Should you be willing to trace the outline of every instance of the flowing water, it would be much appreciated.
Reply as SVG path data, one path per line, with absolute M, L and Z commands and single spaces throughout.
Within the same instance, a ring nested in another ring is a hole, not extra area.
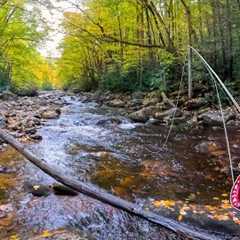
M 161 147 L 168 130 L 166 126 L 158 126 L 139 124 L 135 124 L 113 109 L 99 106 L 95 103 L 82 101 L 77 98 L 65 97 L 68 105 L 63 108 L 63 113 L 59 119 L 50 121 L 38 132 L 44 137 L 40 143 L 28 146 L 34 153 L 46 160 L 49 165 L 54 166 L 66 175 L 84 181 L 88 181 L 120 197 L 136 203 L 142 207 L 197 228 L 203 229 L 219 239 L 231 239 L 231 237 L 240 235 L 240 217 L 229 205 L 228 197 L 231 186 L 231 180 L 226 173 L 227 157 L 225 152 L 224 137 L 222 130 L 187 130 L 180 126 L 174 130 L 165 149 Z M 30 185 L 40 185 L 50 186 L 55 181 L 26 161 L 10 148 L 0 155 L 0 165 L 8 167 L 14 171 L 0 175 L 0 208 L 9 208 L 7 216 L 0 216 L 0 239 L 41 239 L 37 237 L 55 236 L 53 231 L 63 231 L 67 229 L 79 237 L 71 239 L 167 239 L 168 232 L 158 227 L 80 194 L 76 197 L 58 196 L 53 193 L 46 197 L 34 197 L 28 190 Z M 234 160 L 237 164 L 240 151 L 240 130 L 230 130 L 230 137 Z M 199 144 L 206 141 L 211 143 L 207 153 L 199 153 Z M 171 239 L 178 239 L 173 234 Z

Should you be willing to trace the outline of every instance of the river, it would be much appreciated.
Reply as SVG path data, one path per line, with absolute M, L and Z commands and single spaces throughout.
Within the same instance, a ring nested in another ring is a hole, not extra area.
M 38 132 L 44 139 L 40 142 L 28 146 L 34 153 L 46 160 L 49 165 L 54 166 L 65 175 L 84 181 L 90 182 L 105 190 L 137 204 L 142 207 L 206 232 L 212 235 L 214 239 L 230 239 L 234 236 L 240 236 L 240 217 L 231 207 L 228 200 L 231 183 L 224 170 L 227 160 L 224 145 L 224 135 L 221 129 L 190 130 L 183 127 L 175 128 L 170 138 L 166 148 L 162 147 L 169 127 L 133 123 L 127 118 L 122 116 L 116 109 L 100 106 L 96 103 L 83 101 L 82 97 L 63 96 L 68 104 L 62 109 L 62 113 L 59 119 L 49 121 Z M 56 236 L 59 232 L 67 230 L 67 237 L 55 239 L 182 239 L 180 237 L 170 233 L 164 229 L 132 216 L 80 194 L 75 197 L 59 196 L 52 193 L 46 197 L 34 197 L 28 190 L 28 185 L 51 185 L 54 180 L 26 161 L 13 149 L 9 148 L 0 155 L 0 165 L 5 165 L 15 170 L 11 173 L 0 174 L 0 208 L 9 208 L 9 215 L 0 217 L 0 239 L 43 239 Z M 230 138 L 234 160 L 239 159 L 240 149 L 240 130 L 230 130 Z M 200 153 L 197 146 L 204 141 L 217 143 L 217 147 L 210 148 L 210 153 Z

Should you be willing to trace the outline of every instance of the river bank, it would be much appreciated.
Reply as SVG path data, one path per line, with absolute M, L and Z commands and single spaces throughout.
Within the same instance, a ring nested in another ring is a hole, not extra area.
M 132 94 L 114 93 L 97 91 L 93 93 L 83 93 L 87 100 L 98 102 L 100 104 L 119 109 L 121 113 L 129 117 L 133 121 L 135 122 L 159 124 L 170 124 L 173 114 L 175 114 L 175 124 L 184 124 L 190 127 L 207 128 L 212 128 L 222 127 L 223 124 L 219 109 L 217 105 L 208 101 L 206 96 L 202 97 L 196 97 L 190 100 L 188 99 L 186 91 L 178 96 L 178 92 L 174 92 L 167 97 L 163 92 L 156 91 L 150 92 L 136 92 Z M 224 112 L 226 124 L 230 127 L 235 127 L 240 125 L 240 118 L 232 108 L 225 107 Z
M 37 135 L 37 130 L 45 123 L 50 119 L 56 119 L 60 116 L 61 112 L 61 108 L 65 103 L 63 99 L 64 93 L 55 91 L 57 92 L 52 93 L 42 92 L 38 96 L 32 97 L 20 97 L 10 92 L 3 92 L 0 96 L 0 119 L 1 127 L 7 130 L 16 138 L 23 142 L 28 142 L 37 141 L 41 140 L 41 136 Z

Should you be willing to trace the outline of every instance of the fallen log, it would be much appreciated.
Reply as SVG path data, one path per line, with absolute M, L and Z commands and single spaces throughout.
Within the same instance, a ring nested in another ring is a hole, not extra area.
M 59 182 L 68 187 L 76 191 L 81 193 L 117 208 L 139 217 L 148 221 L 166 228 L 178 234 L 183 234 L 189 237 L 196 239 L 202 239 L 206 240 L 213 239 L 220 239 L 205 232 L 199 232 L 199 229 L 193 229 L 186 225 L 178 223 L 178 222 L 156 214 L 145 210 L 132 203 L 115 196 L 97 188 L 91 184 L 87 184 L 70 178 L 59 172 L 53 167 L 48 166 L 43 159 L 41 159 L 36 156 L 31 152 L 22 144 L 6 132 L 0 129 L 0 136 L 4 141 L 10 145 L 25 157 L 32 163 L 39 168 L 44 172 Z

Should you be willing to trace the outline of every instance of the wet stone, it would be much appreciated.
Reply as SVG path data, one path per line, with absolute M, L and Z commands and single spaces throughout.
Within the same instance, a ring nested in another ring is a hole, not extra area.
M 52 186 L 53 192 L 57 195 L 72 196 L 76 196 L 79 194 L 70 188 L 60 184 L 55 183 L 57 184 L 53 184 Z
M 41 141 L 42 140 L 42 136 L 35 134 L 33 135 L 31 135 L 31 139 L 38 141 Z
M 37 184 L 35 185 L 28 185 L 27 187 L 29 192 L 33 194 L 34 196 L 39 197 L 45 197 L 49 195 L 51 191 L 51 187 L 49 186 L 41 185 Z
M 100 126 L 105 126 L 110 124 L 111 125 L 116 125 L 121 124 L 122 121 L 120 119 L 116 118 L 109 118 L 107 119 L 103 119 L 99 120 L 96 124 Z
M 222 128 L 223 122 L 222 117 L 220 112 L 216 111 L 212 111 L 205 113 L 201 114 L 198 118 L 202 121 L 203 125 L 208 126 L 221 126 Z M 224 112 L 224 119 L 226 123 L 230 121 L 230 120 L 234 120 L 236 117 L 234 113 L 229 111 L 225 111 L 227 112 Z
M 56 119 L 60 116 L 61 112 L 61 110 L 59 109 L 55 109 L 51 110 L 44 110 L 41 115 L 42 118 L 45 119 Z
M 111 101 L 110 101 L 108 105 L 112 107 L 124 107 L 125 106 L 125 102 L 119 99 L 115 99 Z

